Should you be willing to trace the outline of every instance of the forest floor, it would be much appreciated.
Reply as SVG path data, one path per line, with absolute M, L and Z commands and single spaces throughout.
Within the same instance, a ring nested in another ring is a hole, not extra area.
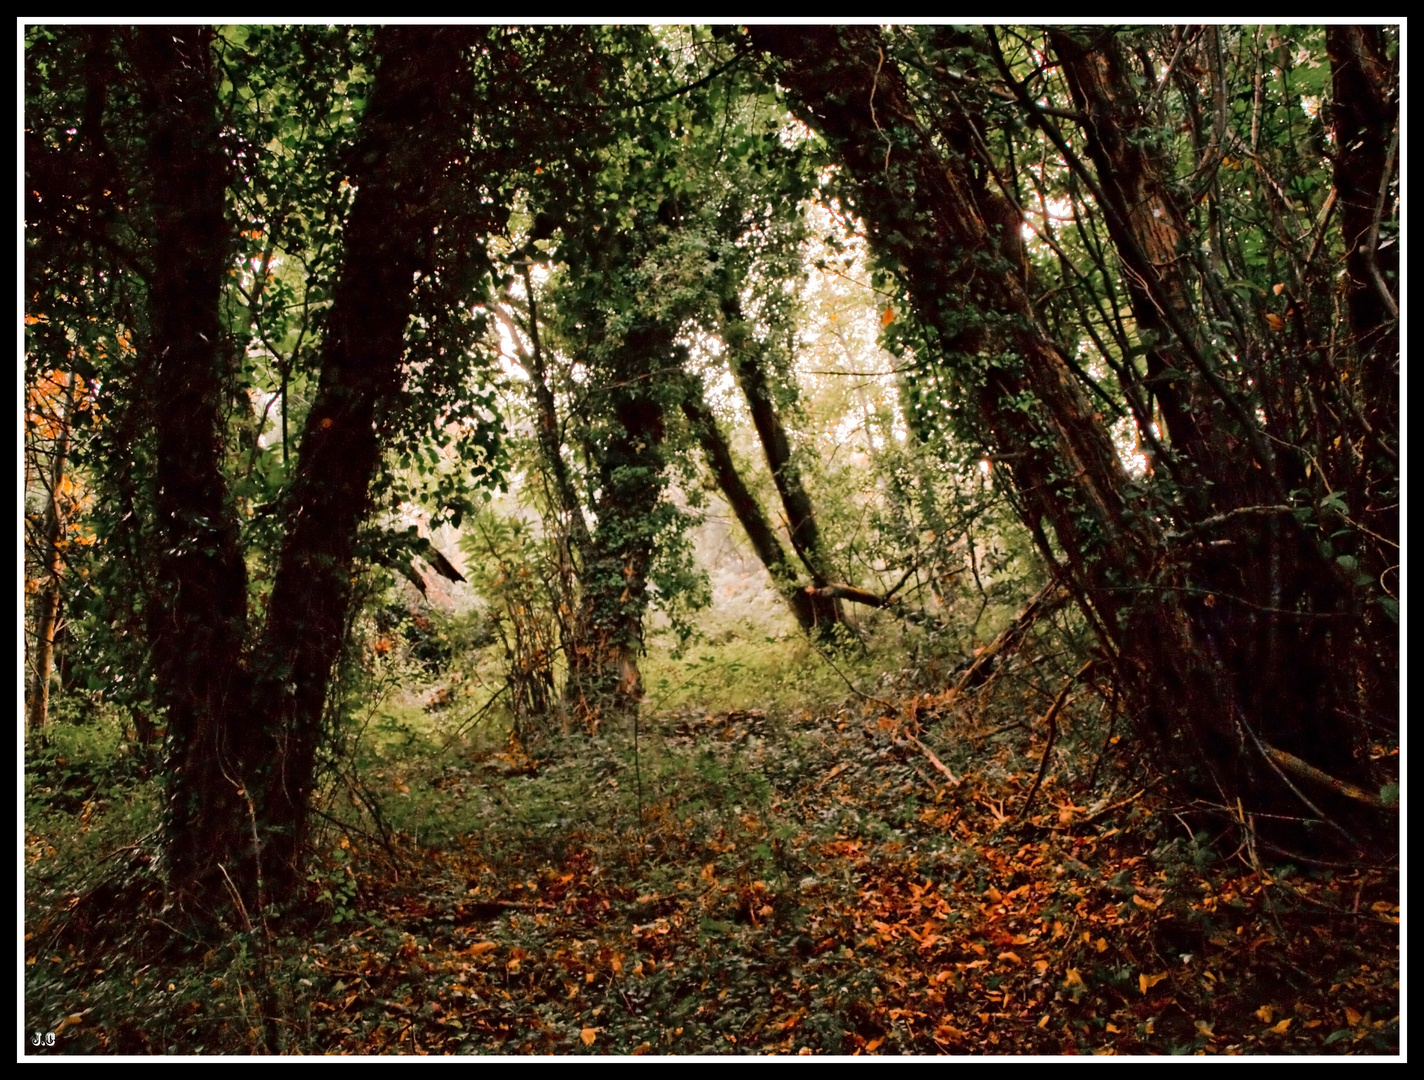
M 643 718 L 639 729 L 441 752 L 411 743 L 344 776 L 318 809 L 330 821 L 313 875 L 311 914 L 197 947 L 154 952 L 73 925 L 97 879 L 59 872 L 58 811 L 29 815 L 26 858 L 26 1013 L 31 1053 L 644 1054 L 1399 1054 L 1399 879 L 1393 869 L 1310 869 L 1267 862 L 1247 842 L 1176 809 L 1135 765 L 1090 696 L 1065 710 L 1040 790 L 1023 814 L 1044 754 L 1044 732 L 1000 699 L 991 712 L 923 693 L 790 713 L 677 711 Z M 26 767 L 31 804 L 55 792 L 54 755 Z M 97 793 L 68 810 L 72 830 L 86 830 L 104 811 Z

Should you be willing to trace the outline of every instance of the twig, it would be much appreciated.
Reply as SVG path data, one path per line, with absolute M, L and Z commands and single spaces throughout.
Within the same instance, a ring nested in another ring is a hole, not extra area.
M 851 691 L 862 699 L 878 704 L 890 711 L 896 711 L 896 707 L 891 703 L 864 692 L 857 688 L 854 684 L 819 647 L 813 643 L 814 650 L 821 658 L 846 684 Z
M 1064 684 L 1045 717 L 1048 733 L 1047 742 L 1035 780 L 1025 799 L 1017 819 L 1020 823 L 1024 820 L 1040 787 L 1047 769 L 1050 756 L 1057 734 L 1057 715 L 1061 710 L 1073 685 L 1089 672 L 1096 663 L 1096 658 L 1088 661 L 1071 677 Z
M 952 785 L 958 786 L 962 782 L 960 778 L 956 778 L 948 767 L 944 765 L 938 757 L 916 737 L 912 735 L 907 737 L 908 741 L 919 749 L 931 764 L 936 769 L 948 779 Z

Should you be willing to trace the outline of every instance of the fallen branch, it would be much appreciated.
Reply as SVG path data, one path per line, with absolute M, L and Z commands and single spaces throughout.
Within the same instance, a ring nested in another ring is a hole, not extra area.
M 988 680 L 990 672 L 985 669 L 997 663 L 998 658 L 1012 651 L 1022 640 L 1029 629 L 1038 618 L 1060 606 L 1068 599 L 1067 591 L 1059 587 L 1056 577 L 1028 602 L 1010 626 L 998 635 L 990 645 L 980 651 L 968 668 L 960 676 L 953 688 L 954 697 L 968 689 L 980 685 Z
M 934 768 L 947 778 L 951 784 L 956 786 L 961 783 L 961 779 L 955 777 L 949 768 L 927 747 L 914 735 L 907 736 L 908 741 L 920 750 Z
M 1072 676 L 1068 678 L 1045 716 L 1045 722 L 1048 728 L 1047 742 L 1035 780 L 1025 799 L 1017 820 L 1024 821 L 1044 778 L 1052 749 L 1056 740 L 1057 730 L 1057 715 L 1061 710 L 1073 685 L 1079 681 L 1094 667 L 1096 660 L 1089 660 Z
M 1380 809 L 1398 809 L 1397 805 L 1392 807 L 1377 795 L 1362 789 L 1348 782 L 1337 779 L 1288 752 L 1277 749 L 1262 742 L 1260 746 L 1265 755 L 1278 766 L 1301 778 L 1315 782 L 1340 795 Z

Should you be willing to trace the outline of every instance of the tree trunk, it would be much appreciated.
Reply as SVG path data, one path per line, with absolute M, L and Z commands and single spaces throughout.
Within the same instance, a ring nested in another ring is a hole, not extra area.
M 723 333 L 733 372 L 746 400 L 778 494 L 786 515 L 786 527 L 794 550 L 811 575 L 814 589 L 829 584 L 830 575 L 820 548 L 820 536 L 811 501 L 792 456 L 790 443 L 776 407 L 760 348 L 752 328 L 747 325 L 735 296 L 722 300 Z M 823 637 L 832 638 L 832 628 L 845 620 L 838 597 L 799 589 L 791 604 L 803 626 Z
M 580 572 L 575 560 L 591 550 L 591 538 L 584 512 L 563 454 L 557 403 L 551 386 L 539 334 L 538 313 L 531 279 L 525 267 L 524 278 L 529 304 L 528 328 L 530 347 L 526 348 L 521 339 L 520 329 L 498 303 L 492 306 L 496 317 L 507 329 L 521 364 L 529 377 L 535 404 L 536 439 L 554 491 L 552 501 L 557 522 L 555 539 L 558 553 L 559 619 L 562 651 L 570 671 L 576 668 L 581 645 L 578 635 L 584 621 L 576 615 L 581 606 L 579 584 Z
M 71 416 L 74 398 L 74 374 L 67 371 L 64 375 L 64 395 L 56 417 L 57 427 L 50 466 L 44 523 L 42 562 L 44 574 L 35 602 L 35 645 L 32 657 L 33 670 L 28 726 L 32 733 L 41 731 L 46 725 L 54 651 L 54 644 L 60 607 L 62 559 L 61 540 L 65 524 L 60 498 L 69 446 Z
M 286 531 L 262 639 L 247 656 L 246 575 L 233 508 L 223 479 L 225 370 L 219 302 L 227 272 L 230 237 L 224 219 L 228 174 L 219 138 L 208 30 L 164 27 L 136 31 L 132 52 L 150 122 L 148 148 L 155 185 L 155 267 L 149 298 L 154 369 L 159 551 L 157 587 L 148 614 L 159 700 L 168 712 L 166 852 L 169 880 L 178 898 L 213 911 L 236 899 L 247 909 L 290 897 L 301 880 L 299 865 L 330 671 L 340 651 L 349 605 L 356 530 L 366 511 L 389 412 L 401 392 L 405 329 L 412 309 L 412 284 L 430 242 L 460 139 L 470 78 L 461 33 L 431 28 L 382 29 L 375 39 L 380 62 L 356 153 L 358 193 L 344 233 L 345 258 L 326 325 L 320 379 L 288 497 Z
M 644 324 L 629 331 L 619 352 L 619 379 L 608 388 L 610 419 L 598 462 L 600 490 L 596 505 L 597 522 L 583 566 L 583 602 L 579 617 L 575 663 L 569 674 L 566 695 L 585 730 L 594 731 L 605 714 L 635 708 L 644 693 L 637 661 L 643 646 L 643 619 L 649 602 L 647 577 L 665 514 L 659 512 L 666 480 L 664 405 L 653 376 L 675 354 L 672 332 L 658 324 Z
M 1014 220 L 967 155 L 935 141 L 877 30 L 754 26 L 752 41 L 784 62 L 777 79 L 790 89 L 804 118 L 820 130 L 848 172 L 850 203 L 865 221 L 879 261 L 897 269 L 946 372 L 951 372 L 977 407 L 978 435 L 997 458 L 1008 463 L 1021 514 L 1049 560 L 1064 559 L 1065 580 L 1112 656 L 1120 682 L 1137 704 L 1145 734 L 1161 742 L 1164 763 L 1184 788 L 1219 804 L 1328 820 L 1353 846 L 1381 823 L 1360 818 L 1358 802 L 1304 794 L 1278 765 L 1280 751 L 1316 759 L 1348 780 L 1368 772 L 1339 733 L 1329 669 L 1331 621 L 1342 615 L 1327 568 L 1310 562 L 1288 508 L 1237 503 L 1259 468 L 1268 487 L 1279 484 L 1272 453 L 1237 402 L 1235 440 L 1219 439 L 1239 476 L 1226 504 L 1235 509 L 1199 524 L 1208 529 L 1253 519 L 1265 522 L 1274 549 L 1240 552 L 1242 593 L 1218 587 L 1229 575 L 1200 581 L 1183 543 L 1169 544 L 1153 507 L 1136 501 L 1107 431 L 1085 398 L 1073 370 L 1038 320 L 1025 286 L 1016 231 L 995 224 Z M 1174 280 L 1156 278 L 1173 237 L 1134 233 L 1130 217 L 1141 208 L 1104 195 L 1104 211 L 1117 225 L 1124 263 L 1137 267 L 1178 346 L 1191 349 L 1188 296 L 1173 300 Z M 1130 156 L 1127 140 L 1118 140 L 1133 197 L 1147 200 L 1143 227 L 1160 233 L 1154 164 Z M 1295 682 L 1260 678 L 1263 657 L 1295 656 Z M 1290 613 L 1289 640 L 1276 643 L 1277 613 L 1297 597 L 1311 598 L 1306 612 Z M 1330 842 L 1308 826 L 1293 832 L 1298 843 L 1319 846 Z M 1184 420 L 1183 444 L 1201 446 L 1201 432 Z M 1228 391 L 1212 402 L 1213 413 L 1233 406 Z M 1212 389 L 1209 367 L 1192 361 Z M 1098 126 L 1117 123 L 1110 107 Z M 1144 261 L 1144 243 L 1162 248 Z M 1105 160 L 1116 164 L 1104 137 Z
M 1192 290 L 1182 270 L 1190 229 L 1171 187 L 1177 180 L 1155 132 L 1136 101 L 1127 64 L 1111 30 L 1103 30 L 1085 45 L 1067 31 L 1050 31 L 1049 38 L 1060 61 L 1077 109 L 1084 115 L 1083 128 L 1089 155 L 1098 177 L 1109 234 L 1126 267 L 1124 283 L 1140 336 L 1154 343 L 1146 351 L 1146 387 L 1157 402 L 1177 462 L 1183 466 L 1197 517 L 1227 507 L 1213 501 L 1226 477 L 1240 478 L 1234 462 L 1222 461 L 1220 431 L 1232 424 L 1204 386 L 1192 357 L 1201 357 L 1200 325 Z
M 817 597 L 801 586 L 787 561 L 785 552 L 774 528 L 754 495 L 743 481 L 735 466 L 730 449 L 705 401 L 700 385 L 690 385 L 685 394 L 681 407 L 698 440 L 713 476 L 745 532 L 756 554 L 770 575 L 775 586 L 784 596 L 802 629 L 809 634 L 826 625 L 825 613 L 817 609 Z
M 405 328 L 412 312 L 412 285 L 444 209 L 443 200 L 456 160 L 472 85 L 464 32 L 433 27 L 395 27 L 378 30 L 375 47 L 380 60 L 355 159 L 364 165 L 352 180 L 359 190 L 343 234 L 345 253 L 325 331 L 316 396 L 304 428 L 295 475 L 285 503 L 290 508 L 259 661 L 257 706 L 270 718 L 264 732 L 261 760 L 267 763 L 261 810 L 264 867 L 276 896 L 287 894 L 297 882 L 329 678 L 341 647 L 350 602 L 356 531 L 369 508 L 369 486 L 380 459 L 383 432 L 402 389 Z
M 226 280 L 231 237 L 224 217 L 229 167 L 220 146 L 215 76 L 209 50 L 212 31 L 199 27 L 150 27 L 133 31 L 130 48 L 142 102 L 149 119 L 146 141 L 155 221 L 147 349 L 151 357 L 156 460 L 157 574 L 147 616 L 158 703 L 167 710 L 165 850 L 169 880 L 177 895 L 213 909 L 226 901 L 223 880 L 252 881 L 255 869 L 250 827 L 254 808 L 248 792 L 251 726 L 233 723 L 245 713 L 246 678 L 240 661 L 247 629 L 247 581 L 234 510 L 222 473 L 226 373 L 225 335 L 218 301 Z

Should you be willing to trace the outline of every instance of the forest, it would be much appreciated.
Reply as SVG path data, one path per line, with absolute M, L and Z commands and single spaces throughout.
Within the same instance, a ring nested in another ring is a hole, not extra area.
M 23 1014 L 29 1055 L 1400 1054 L 1401 26 L 318 25 L 23 26 Z

